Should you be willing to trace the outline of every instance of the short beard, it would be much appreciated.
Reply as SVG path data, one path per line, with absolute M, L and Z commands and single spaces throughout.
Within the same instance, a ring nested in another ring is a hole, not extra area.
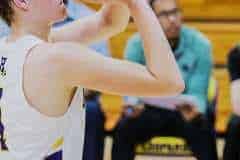
M 63 1 L 65 5 L 68 4 L 68 0 L 63 0 Z
M 168 39 L 170 45 L 173 50 L 174 50 L 178 47 L 179 41 L 179 39 L 181 38 L 178 37 L 174 38 Z

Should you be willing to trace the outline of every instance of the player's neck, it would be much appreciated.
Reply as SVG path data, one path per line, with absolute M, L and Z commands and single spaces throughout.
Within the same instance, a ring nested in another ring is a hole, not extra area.
M 51 26 L 50 24 L 46 24 L 26 23 L 28 24 L 21 22 L 23 23 L 19 23 L 15 22 L 16 23 L 13 23 L 11 27 L 11 32 L 12 30 L 10 37 L 9 36 L 9 41 L 14 41 L 20 37 L 25 35 L 29 35 L 30 34 L 36 36 L 41 39 L 47 41 L 48 41 L 51 28 Z

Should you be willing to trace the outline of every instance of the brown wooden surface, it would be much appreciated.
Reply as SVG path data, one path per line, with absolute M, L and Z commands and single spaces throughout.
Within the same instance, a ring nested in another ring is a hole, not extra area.
M 183 11 L 185 19 L 189 19 L 194 20 L 198 19 L 205 20 L 220 20 L 218 21 L 225 20 L 240 20 L 240 11 L 239 13 L 240 7 L 240 1 L 238 0 L 179 0 L 180 4 L 183 9 Z

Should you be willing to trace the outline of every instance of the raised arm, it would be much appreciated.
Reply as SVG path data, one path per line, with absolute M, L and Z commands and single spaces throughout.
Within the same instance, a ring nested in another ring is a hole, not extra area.
M 62 42 L 54 44 L 44 44 L 34 49 L 36 51 L 44 51 L 48 48 L 45 60 L 46 66 L 52 66 L 47 69 L 51 76 L 56 75 L 56 79 L 61 81 L 62 85 L 69 87 L 69 88 L 75 86 L 82 85 L 87 88 L 123 95 L 144 96 L 150 96 L 173 95 L 177 94 L 183 91 L 184 87 L 184 83 L 182 79 L 174 57 L 157 19 L 145 0 L 138 0 L 131 4 L 130 9 L 134 16 L 135 20 L 137 22 L 139 30 L 143 38 L 146 56 L 147 58 L 147 67 L 142 65 L 122 60 L 120 60 L 104 57 L 87 48 L 76 43 L 70 43 Z M 160 44 L 155 41 L 162 42 Z
M 114 2 L 111 0 L 106 0 L 101 10 L 95 14 L 80 19 L 63 26 L 52 30 L 51 34 L 51 38 L 53 42 L 66 41 L 70 41 L 79 42 L 83 44 L 88 44 L 101 40 L 106 39 L 124 30 L 126 27 L 128 23 L 129 19 L 129 10 L 127 6 L 122 3 L 116 1 Z
M 138 30 L 140 34 L 143 41 L 144 50 L 147 66 L 147 68 L 152 75 L 157 79 L 160 81 L 164 77 L 165 80 L 169 82 L 171 81 L 175 81 L 180 84 L 184 84 L 178 67 L 176 63 L 175 58 L 170 47 L 168 42 L 165 36 L 161 26 L 154 13 L 148 4 L 148 0 L 133 0 L 134 4 L 130 6 L 131 13 L 133 17 L 138 28 Z

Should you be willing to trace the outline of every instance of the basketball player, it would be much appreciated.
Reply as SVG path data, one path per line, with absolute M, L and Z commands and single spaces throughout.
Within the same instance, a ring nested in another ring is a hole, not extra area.
M 2 39 L 0 43 L 0 54 L 1 58 L 0 69 L 0 79 L 2 90 L 1 106 L 2 110 L 2 119 L 5 126 L 7 146 L 11 155 L 17 160 L 40 160 L 47 159 L 48 155 L 52 153 L 52 149 L 57 147 L 59 142 L 63 142 L 61 159 L 66 160 L 81 160 L 82 156 L 82 152 L 84 127 L 84 110 L 81 106 L 82 100 L 82 89 L 79 87 L 75 91 L 76 86 L 83 86 L 87 88 L 123 95 L 146 96 L 152 96 L 171 95 L 180 93 L 185 86 L 171 50 L 157 19 L 148 4 L 146 0 L 95 0 L 105 4 L 100 12 L 93 16 L 86 19 L 74 22 L 57 30 L 51 30 L 51 24 L 62 19 L 66 16 L 66 10 L 62 0 L 0 0 L 0 15 L 11 27 L 12 32 L 9 37 Z M 129 16 L 129 11 L 133 15 L 144 42 L 144 47 L 147 59 L 147 67 L 133 63 L 104 57 L 87 48 L 82 44 L 87 44 L 100 39 L 107 38 L 123 30 L 127 24 Z M 56 144 L 55 140 L 60 137 L 60 141 Z M 155 41 L 162 42 L 156 44 Z

